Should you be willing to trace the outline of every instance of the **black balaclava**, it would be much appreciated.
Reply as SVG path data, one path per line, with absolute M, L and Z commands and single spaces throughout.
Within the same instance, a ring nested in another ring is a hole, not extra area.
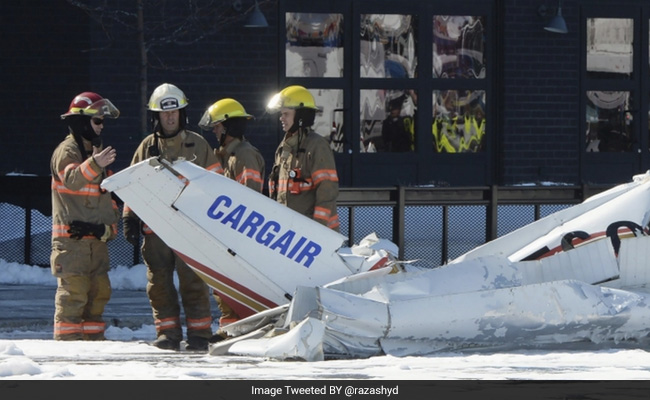
M 236 138 L 242 138 L 245 132 L 247 122 L 246 118 L 236 117 L 238 118 L 231 118 L 223 121 L 222 124 L 225 129 L 225 134 L 221 136 L 220 145 L 223 145 L 224 140 L 226 135 Z
M 300 128 L 305 128 L 310 127 L 314 124 L 315 118 L 316 110 L 308 108 L 300 108 L 296 110 L 293 125 L 289 129 L 288 133 L 294 133 Z
M 67 123 L 73 135 L 79 144 L 81 143 L 81 138 L 90 141 L 94 147 L 101 147 L 101 137 L 96 134 L 92 126 L 91 117 L 83 115 L 71 115 L 66 118 Z

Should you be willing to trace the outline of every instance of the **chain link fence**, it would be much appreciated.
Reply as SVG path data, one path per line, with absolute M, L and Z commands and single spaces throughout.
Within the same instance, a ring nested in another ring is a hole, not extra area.
M 7 203 L 0 203 L 0 218 L 9 223 L 7 232 L 0 235 L 0 259 L 4 259 L 6 262 L 40 266 L 49 268 L 51 248 L 51 229 L 52 225 L 51 216 L 46 216 L 36 209 L 29 210 Z M 142 262 L 139 250 L 135 251 L 134 247 L 124 239 L 122 230 L 121 222 L 118 226 L 118 237 L 108 243 L 111 267 L 124 266 L 131 266 Z M 26 213 L 30 212 L 29 219 Z
M 357 244 L 367 235 L 374 233 L 380 238 L 391 240 L 397 244 L 403 243 L 400 256 L 405 260 L 413 260 L 423 266 L 435 267 L 443 264 L 486 242 L 492 236 L 500 237 L 546 216 L 583 201 L 591 192 L 583 188 L 569 188 L 547 191 L 538 191 L 533 195 L 519 195 L 523 199 L 515 200 L 504 195 L 509 204 L 500 204 L 496 201 L 486 201 L 498 192 L 493 188 L 481 188 L 476 198 L 468 200 L 468 193 L 478 192 L 476 188 L 470 189 L 459 188 L 450 196 L 448 188 L 444 197 L 433 188 L 424 200 L 408 201 L 409 194 L 406 188 L 406 201 L 395 200 L 404 189 L 398 190 L 388 188 L 367 192 L 376 197 L 369 201 L 368 194 L 359 195 L 350 190 L 338 208 L 342 234 L 348 237 L 347 246 Z M 46 195 L 47 203 L 41 196 L 39 204 L 32 198 L 36 195 L 30 192 L 29 185 L 24 185 L 24 192 L 15 191 L 11 194 L 0 193 L 0 217 L 5 222 L 0 238 L 0 258 L 7 262 L 48 267 L 51 248 L 51 219 L 49 206 L 49 190 Z M 112 267 L 142 264 L 140 251 L 125 240 L 120 222 L 117 238 L 109 242 L 109 252 Z M 38 195 L 43 195 L 42 188 Z
M 404 260 L 418 260 L 421 264 L 433 267 L 444 263 L 442 249 L 446 239 L 448 246 L 448 259 L 452 259 L 484 243 L 486 235 L 486 206 L 448 206 L 448 228 L 447 238 L 443 237 L 443 227 L 445 215 L 443 206 L 408 206 L 405 210 L 405 237 Z M 0 240 L 0 257 L 8 262 L 49 267 L 49 261 L 51 245 L 51 217 L 44 215 L 37 210 L 31 210 L 30 223 L 28 227 L 29 240 L 25 240 L 25 227 L 28 220 L 26 216 L 27 210 L 7 203 L 0 203 L 0 215 L 4 221 L 10 221 L 9 233 Z M 389 206 L 373 207 L 354 207 L 354 223 L 352 240 L 354 245 L 373 232 L 380 238 L 393 240 L 393 208 Z M 509 205 L 498 207 L 499 218 L 497 228 L 499 237 L 535 221 L 535 208 L 531 205 Z M 117 238 L 108 243 L 111 263 L 112 267 L 129 266 L 142 263 L 140 252 L 124 239 L 121 222 Z M 339 207 L 342 234 L 350 232 L 350 207 Z M 543 217 L 571 205 L 552 205 L 543 207 Z

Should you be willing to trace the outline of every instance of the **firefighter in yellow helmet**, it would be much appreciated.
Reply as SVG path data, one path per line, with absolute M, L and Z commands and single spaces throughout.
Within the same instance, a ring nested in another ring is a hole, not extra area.
M 262 193 L 265 173 L 264 159 L 260 151 L 250 143 L 244 135 L 246 131 L 248 121 L 255 118 L 246 112 L 243 106 L 238 101 L 231 98 L 225 98 L 216 102 L 207 109 L 200 120 L 199 125 L 202 129 L 213 131 L 219 142 L 219 148 L 214 150 L 224 169 L 224 175 L 258 192 Z
M 238 101 L 231 98 L 225 98 L 219 100 L 210 106 L 204 113 L 199 123 L 200 127 L 205 130 L 212 130 L 216 136 L 220 146 L 215 152 L 218 156 L 224 169 L 224 175 L 257 192 L 262 193 L 265 173 L 265 163 L 261 152 L 244 137 L 248 121 L 253 118 Z M 215 290 L 213 294 L 221 312 L 219 323 L 221 327 L 239 320 L 239 316 Z M 220 329 L 209 341 L 217 342 L 228 336 Z
M 103 148 L 101 137 L 105 118 L 118 118 L 119 110 L 108 100 L 93 92 L 83 92 L 76 96 L 70 104 L 68 111 L 61 116 L 68 126 L 70 132 L 54 151 L 51 158 L 52 234 L 51 272 L 58 279 L 55 299 L 54 328 L 53 339 L 58 340 L 104 340 L 105 325 L 102 315 L 111 295 L 111 288 L 108 273 L 110 267 L 107 241 L 116 238 L 120 211 L 109 193 L 100 189 L 101 182 L 110 172 L 107 167 L 115 161 L 116 151 L 110 146 Z
M 209 288 L 204 281 L 146 225 L 145 221 L 140 221 L 136 214 L 125 204 L 123 214 L 124 234 L 127 240 L 135 246 L 139 244 L 140 233 L 145 234 L 141 249 L 144 262 L 147 267 L 147 293 L 152 308 L 157 337 L 153 344 L 162 349 L 179 350 L 183 335 L 178 294 L 174 284 L 174 270 L 178 276 L 180 294 L 185 315 L 187 333 L 186 350 L 208 350 L 208 339 L 212 336 Z M 204 137 L 197 133 L 186 129 L 187 118 L 185 108 L 189 104 L 185 94 L 175 85 L 164 83 L 156 88 L 150 97 L 148 108 L 152 113 L 153 133 L 144 138 L 136 150 L 132 160 L 131 165 L 151 157 L 159 157 L 171 162 L 183 158 L 214 172 L 221 173 L 222 167 L 212 148 Z
M 285 134 L 275 153 L 274 164 L 269 176 L 269 193 L 270 197 L 296 211 L 334 230 L 339 231 L 339 222 L 336 203 L 339 184 L 334 157 L 326 139 L 312 129 L 317 109 L 313 96 L 305 87 L 295 85 L 287 87 L 272 97 L 267 106 L 268 112 L 279 112 L 281 125 Z

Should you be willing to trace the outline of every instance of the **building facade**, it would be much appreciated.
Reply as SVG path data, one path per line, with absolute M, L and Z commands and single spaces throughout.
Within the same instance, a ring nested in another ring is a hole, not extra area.
M 70 3 L 65 1 L 13 2 L 0 4 L 5 52 L 3 59 L 3 141 L 0 173 L 48 174 L 49 155 L 66 132 L 58 116 L 65 111 L 74 94 L 91 89 L 110 99 L 123 112 L 118 120 L 107 123 L 104 141 L 118 149 L 117 170 L 127 166 L 135 148 L 148 129 L 143 127 L 144 103 L 154 88 L 164 82 L 177 84 L 189 97 L 189 125 L 200 132 L 197 122 L 206 107 L 222 97 L 236 97 L 255 118 L 248 135 L 270 164 L 281 134 L 277 116 L 265 113 L 265 105 L 272 94 L 291 83 L 309 87 L 319 107 L 315 129 L 330 140 L 342 186 L 369 187 L 404 185 L 475 186 L 546 182 L 608 184 L 628 181 L 632 175 L 650 170 L 650 4 L 645 0 L 517 0 L 400 0 L 333 0 L 325 3 L 294 0 L 262 0 L 257 2 L 268 23 L 267 27 L 246 28 L 244 21 L 254 10 L 254 1 L 139 2 L 115 0 L 107 10 L 86 10 L 77 3 L 107 4 L 99 1 Z M 544 29 L 560 15 L 567 26 L 550 30 Z M 143 5 L 143 23 L 138 25 L 138 2 Z M 217 141 L 210 132 L 201 132 L 215 146 Z

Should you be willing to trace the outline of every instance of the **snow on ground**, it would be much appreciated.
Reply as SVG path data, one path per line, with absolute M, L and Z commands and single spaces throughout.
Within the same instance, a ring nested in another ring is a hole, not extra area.
M 0 331 L 0 380 L 262 380 L 266 381 L 345 380 L 365 381 L 448 380 L 514 380 L 553 381 L 591 380 L 595 381 L 628 380 L 650 381 L 650 352 L 638 349 L 627 349 L 588 351 L 521 351 L 502 353 L 445 353 L 422 357 L 398 357 L 382 356 L 359 360 L 329 360 L 321 362 L 280 362 L 261 358 L 226 356 L 211 356 L 204 353 L 163 351 L 146 344 L 156 336 L 153 324 L 144 323 L 136 327 L 109 326 L 106 335 L 108 340 L 101 342 L 59 342 L 51 340 L 51 325 L 45 325 L 37 332 L 14 332 Z M 56 284 L 48 269 L 6 262 L 0 259 L 0 289 L 18 286 L 28 288 L 33 291 L 50 290 L 53 294 Z M 145 301 L 145 266 L 137 265 L 131 268 L 121 267 L 112 269 L 110 275 L 114 293 L 136 291 L 133 298 Z M 0 310 L 12 309 L 12 299 L 1 302 Z M 30 339 L 30 334 L 43 339 Z

